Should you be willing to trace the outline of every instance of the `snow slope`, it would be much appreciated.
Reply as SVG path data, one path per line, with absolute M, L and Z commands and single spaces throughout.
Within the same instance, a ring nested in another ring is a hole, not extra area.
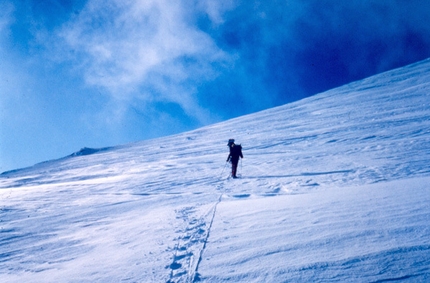
M 85 149 L 64 158 L 1 174 L 0 181 L 0 282 L 388 282 L 392 281 L 430 282 L 430 59 L 421 62 L 340 87 L 300 101 L 174 136 L 104 149 Z M 239 166 L 240 179 L 232 180 L 225 162 L 228 154 L 227 141 L 231 137 L 243 146 L 244 159 Z

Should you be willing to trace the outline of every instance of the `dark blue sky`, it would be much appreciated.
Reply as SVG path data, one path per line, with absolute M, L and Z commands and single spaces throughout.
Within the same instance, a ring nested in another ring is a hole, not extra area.
M 173 0 L 111 1 L 92 0 L 66 1 L 43 0 L 37 1 L 5 1 L 0 2 L 0 171 L 31 165 L 37 162 L 60 157 L 84 147 L 102 147 L 173 134 L 290 102 L 378 73 L 430 57 L 430 1 L 384 0 L 319 1 L 315 0 L 253 1 L 214 0 L 186 1 Z

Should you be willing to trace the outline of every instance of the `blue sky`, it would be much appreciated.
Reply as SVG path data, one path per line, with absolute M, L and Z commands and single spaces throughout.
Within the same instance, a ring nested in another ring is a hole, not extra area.
M 346 83 L 430 57 L 430 1 L 382 0 L 320 1 L 316 0 L 252 1 L 215 0 L 209 1 L 151 0 L 133 1 L 123 0 L 15 1 L 3 0 L 0 4 L 0 172 L 31 165 L 35 163 L 64 156 L 85 147 L 104 147 L 173 134 L 291 102 Z

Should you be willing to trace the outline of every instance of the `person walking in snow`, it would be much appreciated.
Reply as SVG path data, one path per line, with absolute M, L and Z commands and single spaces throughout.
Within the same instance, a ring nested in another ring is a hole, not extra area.
M 237 145 L 234 143 L 234 139 L 230 139 L 227 145 L 229 146 L 230 152 L 227 159 L 227 162 L 230 162 L 232 166 L 232 172 L 231 174 L 233 178 L 237 178 L 236 174 L 237 170 L 238 162 L 239 162 L 239 158 L 243 158 L 242 149 L 241 145 Z

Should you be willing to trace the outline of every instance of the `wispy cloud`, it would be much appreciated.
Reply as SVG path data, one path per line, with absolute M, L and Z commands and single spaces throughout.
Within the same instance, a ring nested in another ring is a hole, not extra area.
M 142 1 L 112 1 L 90 0 L 81 12 L 62 28 L 58 35 L 64 40 L 64 48 L 69 51 L 69 60 L 82 60 L 81 68 L 88 84 L 105 88 L 112 96 L 119 100 L 141 99 L 146 102 L 151 101 L 167 101 L 177 103 L 190 115 L 203 119 L 204 114 L 193 97 L 195 89 L 194 85 L 218 75 L 214 65 L 226 63 L 230 59 L 228 55 L 218 48 L 210 36 L 197 28 L 194 21 L 196 12 L 198 8 L 181 1 L 158 0 Z M 217 6 L 209 5 L 211 15 L 217 22 L 222 20 Z

